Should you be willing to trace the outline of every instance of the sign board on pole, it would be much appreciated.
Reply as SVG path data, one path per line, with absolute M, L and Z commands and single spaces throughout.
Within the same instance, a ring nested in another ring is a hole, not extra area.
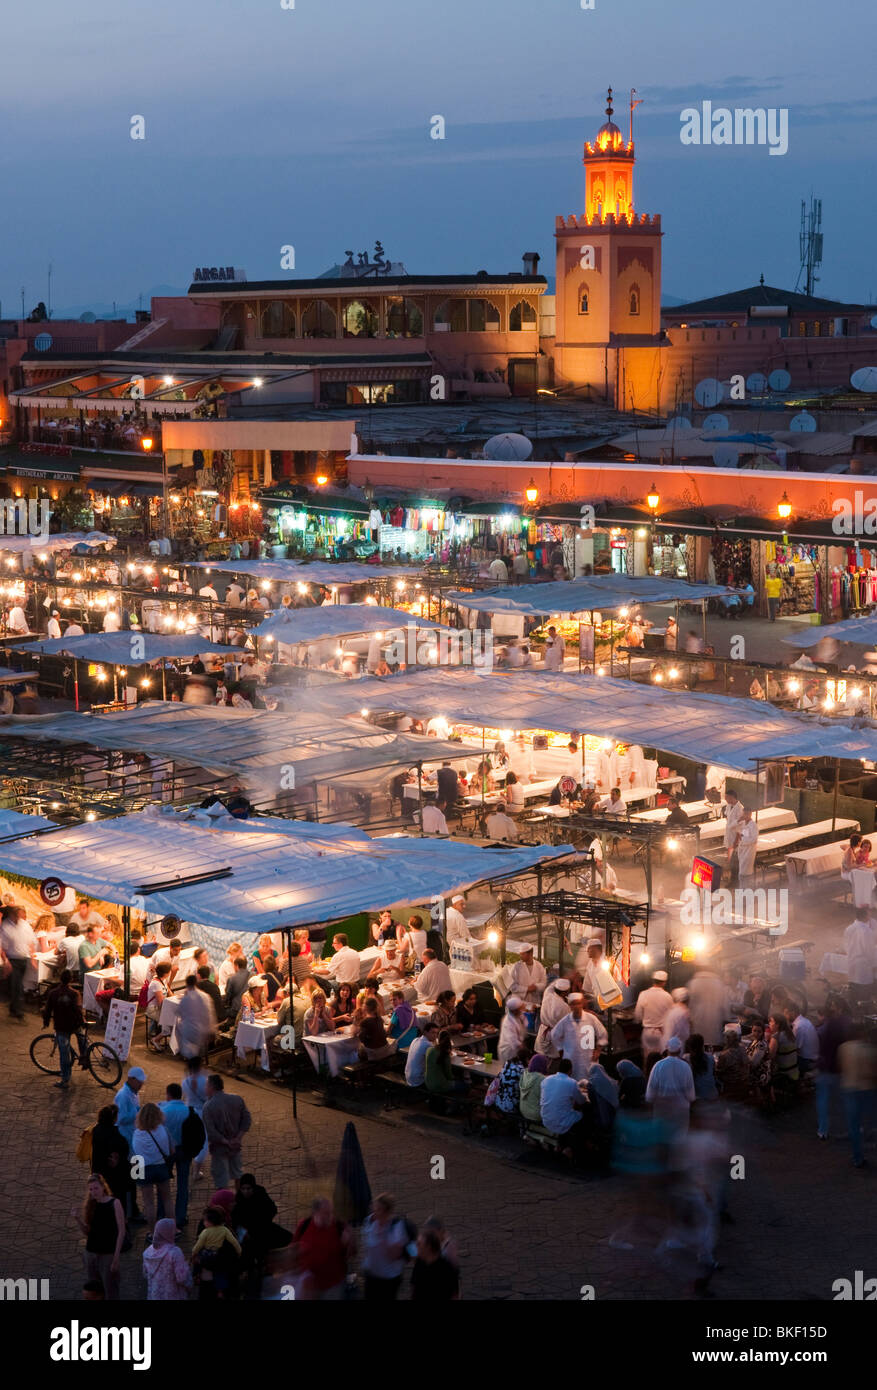
M 104 1039 L 107 1045 L 112 1048 L 123 1062 L 128 1058 L 137 1010 L 137 1001 L 126 1001 L 119 999 L 113 999 L 110 1004 L 109 1014 Z
M 40 883 L 39 890 L 40 897 L 44 904 L 51 908 L 58 908 L 65 896 L 66 886 L 61 880 L 55 877 L 47 877 Z

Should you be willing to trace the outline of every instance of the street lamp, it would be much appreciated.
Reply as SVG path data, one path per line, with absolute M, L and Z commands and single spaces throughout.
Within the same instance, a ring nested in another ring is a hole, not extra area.
M 788 498 L 786 490 L 777 506 L 777 512 L 780 519 L 784 522 L 788 520 L 792 512 L 792 505 Z
M 529 506 L 535 506 L 538 500 L 539 495 L 539 491 L 534 478 L 531 476 L 525 490 L 525 495 L 526 501 Z
M 316 475 L 315 480 L 317 487 L 325 487 L 328 483 L 329 479 L 325 471 L 321 470 Z
M 646 498 L 647 504 L 653 515 L 657 511 L 660 501 L 660 497 L 654 482 Z

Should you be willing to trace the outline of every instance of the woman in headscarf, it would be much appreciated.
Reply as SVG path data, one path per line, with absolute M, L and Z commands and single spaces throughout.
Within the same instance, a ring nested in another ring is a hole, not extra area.
M 406 1000 L 402 991 L 397 990 L 392 993 L 393 1010 L 388 1031 L 389 1038 L 396 1040 L 400 1048 L 407 1048 L 419 1033 L 416 1015 L 412 1005 Z
M 156 1222 L 151 1243 L 145 1250 L 143 1256 L 143 1269 L 147 1284 L 147 1301 L 170 1301 L 186 1299 L 192 1286 L 192 1277 L 188 1263 L 181 1249 L 175 1244 L 176 1228 L 174 1220 L 168 1217 Z
M 253 1173 L 246 1173 L 241 1177 L 229 1224 L 241 1240 L 242 1254 L 242 1265 L 248 1280 L 248 1297 L 258 1296 L 265 1261 L 270 1250 L 283 1247 L 291 1241 L 292 1233 L 276 1223 L 277 1207 L 265 1188 L 257 1183 Z
M 520 1081 L 519 1109 L 522 1117 L 530 1123 L 541 1124 L 540 1099 L 542 1083 L 549 1070 L 549 1058 L 543 1054 L 535 1053 L 531 1059 Z

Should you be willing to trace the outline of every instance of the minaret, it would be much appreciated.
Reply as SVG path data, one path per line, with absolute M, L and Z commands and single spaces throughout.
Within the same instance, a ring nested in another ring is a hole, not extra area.
M 633 182 L 635 157 L 631 118 L 636 105 L 632 91 L 630 132 L 627 138 L 613 120 L 613 90 L 609 87 L 605 121 L 592 141 L 584 143 L 585 213 L 556 218 L 556 307 L 555 376 L 560 383 L 590 386 L 593 396 L 612 401 L 624 408 L 654 408 L 653 382 L 646 382 L 645 361 L 634 363 L 646 348 L 654 360 L 654 347 L 660 343 L 661 217 L 635 213 Z M 615 349 L 622 350 L 617 360 L 609 358 Z

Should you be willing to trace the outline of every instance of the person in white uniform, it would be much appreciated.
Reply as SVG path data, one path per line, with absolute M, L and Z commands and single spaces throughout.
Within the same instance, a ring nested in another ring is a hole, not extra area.
M 877 968 L 877 941 L 870 922 L 870 909 L 866 907 L 856 908 L 855 920 L 844 930 L 844 948 L 847 956 L 849 984 L 863 990 L 873 985 Z
M 626 805 L 619 786 L 614 786 L 611 791 L 609 797 L 603 799 L 599 805 L 599 810 L 603 816 L 626 816 Z
M 465 904 L 465 897 L 461 894 L 455 894 L 451 900 L 451 904 L 446 913 L 445 932 L 447 942 L 449 946 L 455 941 L 467 942 L 473 937 L 470 925 L 462 910 Z
M 552 1029 L 570 1014 L 567 999 L 571 986 L 569 979 L 560 978 L 548 985 L 543 995 L 540 1013 L 540 1025 L 537 1036 L 535 1050 L 548 1057 L 558 1056 L 558 1050 L 551 1038 Z
M 676 1037 L 684 1044 L 690 1035 L 691 1027 L 690 1011 L 688 1006 L 689 992 L 686 988 L 678 988 L 672 991 L 671 997 L 673 1002 L 665 1017 L 662 1033 L 663 1050 L 667 1049 L 670 1039 Z
M 731 1018 L 730 1002 L 727 988 L 718 975 L 709 969 L 699 968 L 689 983 L 689 1009 L 691 1021 L 691 1030 L 702 1035 L 707 1046 L 719 1046 L 723 1041 L 726 1022 Z
M 520 957 L 511 970 L 511 989 L 513 994 L 523 999 L 528 1010 L 534 1009 L 539 1005 L 547 985 L 547 978 L 545 968 L 539 961 L 535 960 L 533 947 L 528 945 L 521 952 Z
M 62 634 L 59 620 L 60 616 L 58 610 L 52 610 L 47 626 L 47 637 L 50 639 L 60 639 Z
M 424 834 L 449 836 L 449 828 L 444 814 L 438 805 L 433 794 L 430 799 L 426 800 L 421 813 L 421 823 Z
M 121 620 L 119 612 L 114 609 L 108 609 L 104 617 L 102 626 L 104 632 L 115 632 L 120 630 L 121 626 Z
M 744 808 L 738 828 L 736 847 L 739 877 L 741 886 L 750 886 L 754 880 L 759 833 L 757 823 L 753 818 L 751 809 Z
M 569 1014 L 552 1029 L 551 1040 L 561 1053 L 572 1062 L 573 1076 L 577 1081 L 585 1079 L 594 1057 L 595 1048 L 606 1046 L 608 1039 L 607 1031 L 596 1015 L 585 1010 L 585 996 L 579 992 L 569 995 Z
M 673 1001 L 665 986 L 668 978 L 666 971 L 658 971 L 653 974 L 653 984 L 639 994 L 634 1011 L 635 1020 L 641 1023 L 642 1027 L 641 1043 L 644 1061 L 650 1054 L 661 1051 L 663 1042 L 663 1026 L 666 1015 L 673 1006 Z
M 548 631 L 548 639 L 546 643 L 544 657 L 544 670 L 555 672 L 562 670 L 565 654 L 565 642 L 554 626 L 549 626 Z
M 740 828 L 743 819 L 744 809 L 735 792 L 729 790 L 726 794 L 726 802 L 725 806 L 726 820 L 723 842 L 731 872 L 732 878 L 735 872 L 734 863 L 736 846 Z
M 524 1014 L 524 1001 L 516 995 L 510 995 L 506 1001 L 506 1009 L 501 1025 L 498 1046 L 498 1059 L 502 1064 L 515 1058 L 525 1042 L 527 1029 Z

